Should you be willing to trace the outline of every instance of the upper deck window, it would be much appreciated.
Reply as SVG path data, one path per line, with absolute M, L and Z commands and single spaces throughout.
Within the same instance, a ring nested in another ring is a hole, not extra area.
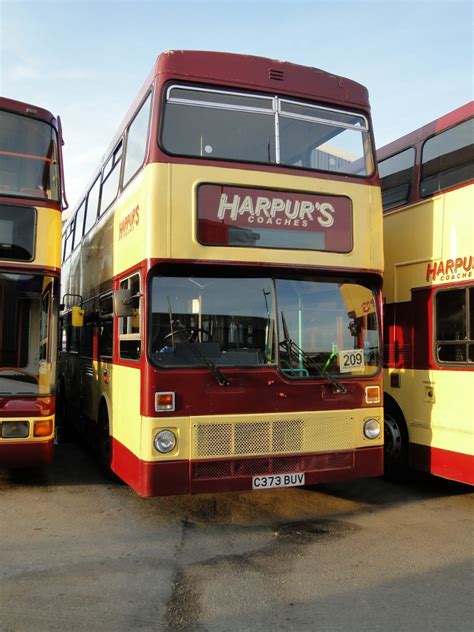
M 27 261 L 33 260 L 34 255 L 34 241 L 35 231 L 36 213 L 35 208 L 0 204 L 0 259 Z
M 60 183 L 57 138 L 56 132 L 52 126 L 44 122 L 20 115 L 0 110 L 0 194 L 22 197 L 60 201 Z
M 126 149 L 124 161 L 124 170 L 123 181 L 124 187 L 133 178 L 144 162 L 146 152 L 150 114 L 151 96 L 149 95 L 141 107 L 128 129 L 127 136 Z
M 474 178 L 474 119 L 470 119 L 427 140 L 423 146 L 422 155 L 420 190 L 420 194 L 423 198 L 443 190 L 463 183 Z
M 404 204 L 409 200 L 411 193 L 414 174 L 415 152 L 415 148 L 409 148 L 379 163 L 379 173 L 381 180 L 383 209 L 386 211 L 394 207 Z
M 352 175 L 365 176 L 373 173 L 373 163 L 367 121 L 362 115 L 279 98 L 182 86 L 173 86 L 168 89 L 161 138 L 163 146 L 168 153 L 214 159 L 273 164 Z

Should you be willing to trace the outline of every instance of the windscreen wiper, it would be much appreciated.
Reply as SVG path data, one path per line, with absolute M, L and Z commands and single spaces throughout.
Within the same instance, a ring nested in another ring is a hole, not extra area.
M 292 362 L 294 355 L 296 355 L 303 360 L 304 367 L 315 369 L 319 376 L 328 378 L 332 384 L 336 393 L 347 393 L 347 388 L 341 383 L 323 367 L 319 364 L 306 352 L 300 347 L 290 338 L 285 316 L 282 310 L 281 315 L 283 328 L 284 338 L 279 344 L 286 349 L 290 363 Z
M 230 386 L 230 382 L 224 374 L 220 370 L 213 361 L 200 351 L 197 345 L 184 336 L 182 338 L 187 347 L 195 356 L 198 359 L 207 366 L 220 386 Z M 172 321 L 172 326 L 174 326 L 173 335 L 177 336 L 181 334 L 186 334 L 192 339 L 192 330 L 185 326 L 177 319 Z

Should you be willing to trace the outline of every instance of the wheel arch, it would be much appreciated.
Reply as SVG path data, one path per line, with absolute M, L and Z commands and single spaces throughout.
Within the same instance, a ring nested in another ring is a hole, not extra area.
M 408 427 L 405 416 L 400 406 L 394 397 L 390 394 L 384 391 L 384 410 L 391 413 L 399 418 L 403 422 L 408 435 Z

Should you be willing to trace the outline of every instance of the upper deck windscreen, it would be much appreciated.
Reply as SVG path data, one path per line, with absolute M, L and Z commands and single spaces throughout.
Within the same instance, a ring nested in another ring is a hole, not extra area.
M 60 182 L 57 135 L 55 129 L 47 123 L 14 113 L 0 110 L 0 195 L 36 199 L 60 201 Z
M 253 94 L 176 85 L 168 88 L 161 133 L 161 142 L 164 149 L 170 154 L 211 159 L 272 164 L 356 176 L 370 176 L 375 171 L 367 119 L 362 115 L 269 95 Z

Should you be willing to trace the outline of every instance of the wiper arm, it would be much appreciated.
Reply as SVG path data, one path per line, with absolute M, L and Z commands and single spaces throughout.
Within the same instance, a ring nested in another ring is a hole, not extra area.
M 314 368 L 320 376 L 328 378 L 334 387 L 336 393 L 347 393 L 347 388 L 342 384 L 323 367 L 316 362 L 311 356 L 300 347 L 290 338 L 285 317 L 283 312 L 281 312 L 283 328 L 283 332 L 285 337 L 280 343 L 287 351 L 290 362 L 292 361 L 294 354 L 301 357 L 306 368 Z
M 221 372 L 214 362 L 199 350 L 195 343 L 191 343 L 190 340 L 182 336 L 182 338 L 185 343 L 187 348 L 203 363 L 207 366 L 220 386 L 230 386 L 230 383 L 226 376 Z M 192 331 L 177 319 L 172 322 L 177 328 L 174 332 L 174 336 L 184 333 L 191 337 L 192 335 Z

